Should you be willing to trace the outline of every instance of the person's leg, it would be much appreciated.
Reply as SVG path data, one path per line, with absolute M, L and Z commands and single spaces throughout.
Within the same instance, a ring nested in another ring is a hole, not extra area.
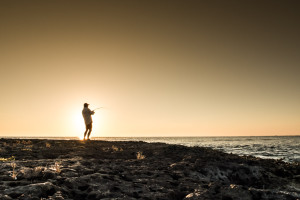
M 92 123 L 88 124 L 90 125 L 87 125 L 88 130 L 87 134 L 87 138 L 89 141 L 92 130 Z
M 88 130 L 87 126 L 86 129 L 84 133 L 84 137 L 83 140 L 85 140 Z
M 87 139 L 89 140 L 90 135 L 92 130 L 92 124 L 93 123 L 89 124 L 88 129 L 89 130 L 87 134 Z
M 93 128 L 90 128 L 87 134 L 88 134 L 87 139 L 89 139 L 92 129 Z

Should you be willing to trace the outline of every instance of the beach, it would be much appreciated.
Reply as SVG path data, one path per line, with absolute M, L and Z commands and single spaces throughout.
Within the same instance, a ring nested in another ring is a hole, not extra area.
M 282 160 L 266 159 L 257 158 L 252 156 L 241 156 L 226 153 L 206 147 L 191 147 L 161 143 L 151 143 L 134 141 L 98 141 L 27 139 L 0 139 L 0 199 L 34 199 L 38 200 L 45 199 L 149 199 L 165 200 L 172 199 L 184 199 L 188 200 L 201 199 L 222 199 L 226 200 L 235 199 L 300 199 L 300 166 L 298 162 L 287 163 Z

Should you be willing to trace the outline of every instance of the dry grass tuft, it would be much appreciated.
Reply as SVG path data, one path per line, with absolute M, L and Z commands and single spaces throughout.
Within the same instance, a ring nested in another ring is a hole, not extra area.
M 15 156 L 11 156 L 10 158 L 0 158 L 0 161 L 5 162 L 10 161 L 14 161 L 15 160 Z
M 32 145 L 32 141 L 28 140 L 29 141 L 23 140 L 20 142 L 24 145 Z
M 31 179 L 31 180 L 36 178 L 41 177 L 44 170 L 44 168 L 40 166 L 39 167 L 31 168 L 24 168 L 20 170 L 20 172 L 23 176 L 23 177 L 27 179 Z
M 17 176 L 18 174 L 15 169 L 17 165 L 16 164 L 15 162 L 12 162 L 11 165 L 13 169 L 11 176 L 14 180 L 17 180 Z
M 55 162 L 55 170 L 57 174 L 58 172 L 58 175 L 61 171 L 60 167 L 60 163 L 59 162 Z
M 16 169 L 16 165 L 17 166 L 15 162 L 15 156 L 11 156 L 10 158 L 0 158 L 0 161 L 4 162 L 8 162 L 13 161 L 11 162 L 12 172 L 10 176 L 15 180 L 17 180 L 17 176 L 18 174 L 15 169 Z
M 116 147 L 118 146 L 112 145 L 112 150 L 115 151 L 123 151 L 123 149 L 121 148 Z
M 146 156 L 142 154 L 144 152 L 139 152 L 141 151 L 137 152 L 137 154 L 136 155 L 138 160 L 145 159 Z
M 46 142 L 45 146 L 46 144 L 46 148 L 50 148 L 51 146 L 51 144 L 47 142 Z

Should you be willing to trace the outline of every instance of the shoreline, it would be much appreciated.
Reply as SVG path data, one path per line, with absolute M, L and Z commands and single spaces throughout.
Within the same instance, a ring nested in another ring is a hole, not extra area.
M 0 162 L 1 166 L 0 173 L 0 199 L 116 199 L 229 199 L 295 199 L 300 198 L 300 163 L 287 163 L 280 160 L 265 159 L 249 156 L 241 156 L 226 153 L 206 147 L 190 147 L 161 143 L 154 143 L 127 141 L 114 141 L 92 140 L 88 141 L 72 140 L 26 139 L 11 139 L 1 138 L 0 143 L 0 158 L 5 159 Z
M 265 159 L 282 159 L 286 162 L 300 162 L 300 151 L 298 147 L 298 143 L 300 142 L 300 137 L 296 136 L 290 137 L 291 136 L 275 137 L 257 137 L 254 136 L 250 137 L 95 137 L 91 140 L 110 141 L 142 141 L 151 143 L 160 142 L 170 144 L 182 145 L 190 147 L 200 146 L 205 147 L 211 147 L 214 149 L 220 150 L 227 153 L 231 153 L 236 154 L 241 156 L 248 155 L 257 157 Z M 79 138 L 61 137 L 48 137 L 40 138 L 36 137 L 26 138 L 12 138 L 8 137 L 2 139 L 36 139 L 59 140 L 79 140 Z
M 95 140 L 95 138 L 233 138 L 238 137 L 236 138 L 243 137 L 300 137 L 300 134 L 296 134 L 294 135 L 244 135 L 226 136 L 227 135 L 214 136 L 208 135 L 210 136 L 98 136 L 100 137 L 91 136 L 92 140 Z M 54 136 L 37 137 L 23 136 L 0 136 L 0 139 L 45 139 L 49 138 L 49 140 L 53 140 L 50 138 L 80 138 L 77 136 L 60 137 Z

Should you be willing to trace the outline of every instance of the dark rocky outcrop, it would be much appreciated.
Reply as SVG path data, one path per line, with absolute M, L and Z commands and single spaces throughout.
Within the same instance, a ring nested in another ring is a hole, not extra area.
M 273 160 L 261 159 L 249 156 L 241 156 L 229 154 L 208 148 L 196 147 L 189 147 L 159 143 L 90 141 L 86 142 L 71 140 L 34 140 L 0 139 L 0 192 L 0 200 L 18 199 L 22 200 L 29 199 L 58 199 L 144 199 L 175 200 L 183 199 L 187 200 L 202 199 L 230 200 L 241 199 L 249 200 L 262 199 L 300 199 L 300 163 L 287 163 L 280 160 Z

